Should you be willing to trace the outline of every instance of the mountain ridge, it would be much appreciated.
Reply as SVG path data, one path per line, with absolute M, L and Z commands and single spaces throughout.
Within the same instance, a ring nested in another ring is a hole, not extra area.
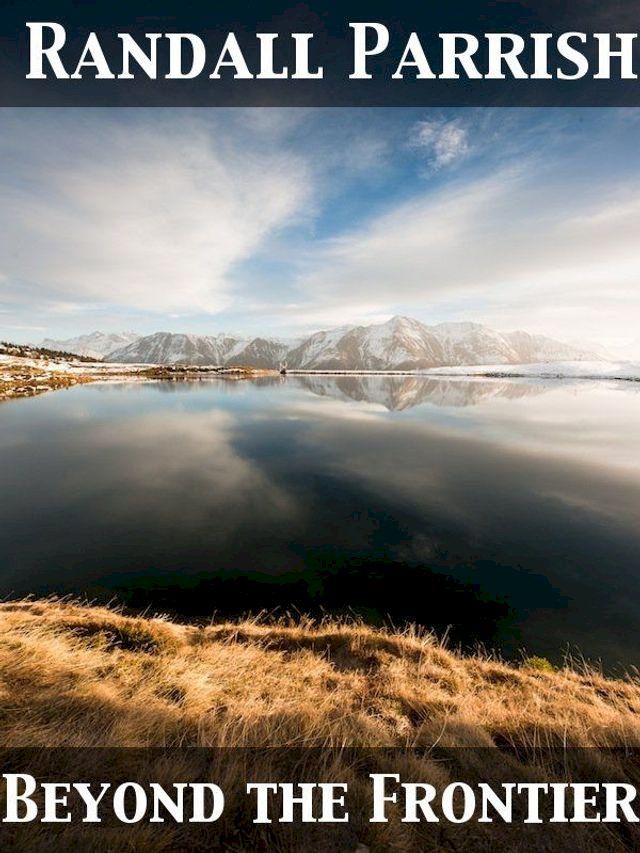
M 68 352 L 83 356 L 102 359 L 112 351 L 128 345 L 141 337 L 137 333 L 130 331 L 107 333 L 99 331 L 95 331 L 91 333 L 61 340 L 57 339 L 45 338 L 39 346 L 56 351 Z
M 395 316 L 382 324 L 346 326 L 319 331 L 301 340 L 291 342 L 275 337 L 238 337 L 224 333 L 216 335 L 198 335 L 164 332 L 138 337 L 102 355 L 109 362 L 241 366 L 261 368 L 277 368 L 284 362 L 289 369 L 362 370 L 413 370 L 437 367 L 484 364 L 509 364 L 580 360 L 603 360 L 598 353 L 544 336 L 521 331 L 499 332 L 487 326 L 474 322 L 442 323 L 430 326 L 409 317 Z M 67 349 L 71 341 L 59 342 L 64 343 Z

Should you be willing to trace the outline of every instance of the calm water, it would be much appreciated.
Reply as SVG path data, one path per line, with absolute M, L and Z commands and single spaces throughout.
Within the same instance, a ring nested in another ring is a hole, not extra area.
M 0 405 L 0 540 L 2 552 L 0 595 L 75 591 L 200 617 L 284 606 L 309 611 L 358 612 L 372 622 L 410 620 L 448 630 L 453 641 L 467 646 L 480 642 L 514 655 L 521 648 L 559 660 L 568 645 L 610 666 L 640 664 L 640 389 L 630 383 L 539 384 L 515 380 L 429 380 L 410 377 L 290 377 L 280 381 L 94 385 Z

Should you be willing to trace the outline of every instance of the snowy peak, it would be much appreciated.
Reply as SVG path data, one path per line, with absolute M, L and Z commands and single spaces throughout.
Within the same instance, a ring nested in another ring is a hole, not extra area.
M 337 370 L 413 370 L 460 365 L 515 364 L 576 360 L 598 360 L 602 357 L 592 350 L 521 331 L 503 333 L 474 322 L 445 323 L 429 326 L 410 317 L 394 316 L 386 322 L 367 326 L 344 326 L 317 332 L 302 340 L 288 341 L 270 337 L 245 337 L 229 334 L 197 335 L 160 332 L 142 337 L 127 333 L 117 336 L 98 333 L 67 341 L 47 341 L 47 347 L 86 354 L 97 352 L 111 362 L 210 365 L 243 365 L 261 368 L 276 368 L 284 361 L 290 369 Z M 108 347 L 115 337 L 119 339 L 113 347 Z M 134 339 L 121 341 L 128 334 Z
M 290 347 L 287 343 L 273 339 L 256 338 L 248 343 L 243 342 L 243 346 L 226 359 L 226 365 L 243 365 L 267 369 L 277 367 L 286 357 Z
M 531 335 L 525 332 L 501 333 L 477 323 L 443 323 L 430 327 L 412 318 L 395 316 L 384 323 L 316 333 L 288 354 L 288 365 L 295 368 L 338 370 L 411 370 L 450 365 L 503 364 L 541 361 L 594 358 L 594 354 L 542 336 Z
M 238 338 L 225 334 L 214 336 L 191 335 L 160 332 L 140 338 L 131 344 L 115 350 L 109 354 L 108 360 L 113 362 L 134 363 L 209 365 L 219 366 L 228 365 L 241 365 L 265 368 L 277 367 L 281 359 L 286 356 L 290 346 L 275 339 L 257 338 L 252 339 Z
M 49 339 L 44 339 L 39 346 L 52 350 L 66 352 L 88 357 L 102 359 L 115 349 L 128 345 L 140 337 L 137 333 L 129 331 L 117 333 L 107 333 L 98 331 L 89 334 L 63 340 Z
M 109 361 L 129 363 L 143 363 L 176 364 L 180 363 L 217 365 L 222 363 L 238 342 L 234 339 L 224 336 L 215 337 L 165 332 L 159 332 L 154 334 L 142 337 L 127 346 L 112 351 L 109 355 Z

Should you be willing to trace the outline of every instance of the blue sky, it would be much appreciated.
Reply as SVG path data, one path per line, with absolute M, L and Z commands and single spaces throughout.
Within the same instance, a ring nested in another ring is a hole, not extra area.
M 389 108 L 385 109 L 112 109 L 0 110 L 0 337 L 20 341 L 65 337 L 94 330 L 179 331 L 212 334 L 222 331 L 291 336 L 342 324 L 377 322 L 404 313 L 424 321 L 472 320 L 505 330 L 521 328 L 571 340 L 593 340 L 616 346 L 638 338 L 637 319 L 640 314 L 640 110 L 586 109 L 486 109 L 432 110 Z

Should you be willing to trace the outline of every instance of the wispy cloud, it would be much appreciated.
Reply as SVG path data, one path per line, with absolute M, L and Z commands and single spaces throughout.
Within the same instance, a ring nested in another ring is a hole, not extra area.
M 632 334 L 631 318 L 640 312 L 640 293 L 634 283 L 640 280 L 640 254 L 637 248 L 636 224 L 640 219 L 640 181 L 603 187 L 583 187 L 579 193 L 564 193 L 556 183 L 538 185 L 536 172 L 524 163 L 485 178 L 445 185 L 436 192 L 424 192 L 350 233 L 329 241 L 310 260 L 298 284 L 323 321 L 361 319 L 363 306 L 369 315 L 406 306 L 427 318 L 446 305 L 452 317 L 482 320 L 504 328 L 518 326 L 562 336 L 577 327 L 599 339 L 604 318 L 610 338 Z
M 640 212 L 640 159 L 636 111 L 482 111 L 364 110 L 62 111 L 3 111 L 0 138 L 0 310 L 6 332 L 44 324 L 50 337 L 66 337 L 96 328 L 212 332 L 226 329 L 287 335 L 345 323 L 378 321 L 405 312 L 427 321 L 472 319 L 506 329 L 519 327 L 563 337 L 610 341 L 637 337 L 634 318 L 640 313 L 640 258 L 636 235 Z
M 54 129 L 52 143 L 57 149 L 55 160 L 46 146 L 40 146 L 27 161 L 21 179 L 3 187 L 3 203 L 0 209 L 0 253 L 4 275 L 13 282 L 32 282 L 54 301 L 101 304 L 112 303 L 144 310 L 218 312 L 233 300 L 231 274 L 234 266 L 252 255 L 268 237 L 288 223 L 309 197 L 309 177 L 303 158 L 286 157 L 269 147 L 265 151 L 245 138 L 238 146 L 220 130 L 189 120 L 107 125 L 89 130 L 67 125 L 66 131 Z M 27 146 L 34 131 L 34 124 L 22 129 Z M 13 167 L 20 169 L 21 158 L 17 156 Z
M 426 159 L 430 167 L 435 170 L 450 166 L 465 157 L 469 151 L 469 145 L 468 131 L 460 120 L 425 120 L 416 122 L 410 130 L 409 141 L 409 146 L 420 151 Z

